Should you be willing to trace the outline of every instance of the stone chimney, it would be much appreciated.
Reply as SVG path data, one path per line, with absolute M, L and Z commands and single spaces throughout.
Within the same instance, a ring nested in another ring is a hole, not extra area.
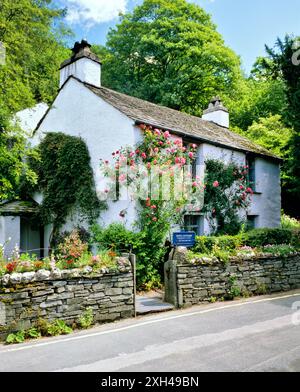
M 76 42 L 72 51 L 73 53 L 70 59 L 67 60 L 62 63 L 60 69 L 60 87 L 64 84 L 68 77 L 72 75 L 77 78 L 84 82 L 91 84 L 97 87 L 101 87 L 101 63 L 99 59 L 95 54 L 91 52 L 91 46 L 85 39 L 80 42 Z
M 222 102 L 219 96 L 217 96 L 212 99 L 207 110 L 204 111 L 202 118 L 203 119 L 207 121 L 213 122 L 223 127 L 229 128 L 229 113 L 227 108 L 223 106 Z

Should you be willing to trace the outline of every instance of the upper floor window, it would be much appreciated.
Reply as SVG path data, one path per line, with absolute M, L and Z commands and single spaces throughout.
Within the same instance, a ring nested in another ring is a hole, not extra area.
M 247 159 L 247 164 L 249 168 L 249 170 L 248 177 L 250 185 L 254 192 L 255 190 L 256 192 L 256 172 L 255 161 L 255 157 L 253 156 L 248 156 Z

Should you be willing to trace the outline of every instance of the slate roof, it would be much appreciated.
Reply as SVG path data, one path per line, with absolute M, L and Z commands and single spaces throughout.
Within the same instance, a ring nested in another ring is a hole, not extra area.
M 60 92 L 71 78 L 76 80 L 105 101 L 110 104 L 125 115 L 133 120 L 138 124 L 145 124 L 160 128 L 193 140 L 207 143 L 247 153 L 253 153 L 282 163 L 282 159 L 266 149 L 256 144 L 249 139 L 229 130 L 229 129 L 209 121 L 204 120 L 199 117 L 194 116 L 166 107 L 159 105 L 103 87 L 99 87 L 83 82 L 72 74 L 65 82 L 58 92 Z M 51 105 L 45 114 L 38 123 L 34 133 L 38 130 L 51 108 Z
M 32 214 L 36 212 L 37 210 L 37 203 L 33 201 L 21 201 L 15 200 L 17 201 L 9 201 L 5 202 L 2 204 L 0 204 L 0 217 L 1 215 L 12 216 L 18 216 Z
M 183 136 L 197 139 L 202 141 L 229 148 L 245 152 L 250 152 L 278 160 L 282 159 L 248 139 L 242 136 L 212 122 L 204 120 L 198 117 L 155 104 L 102 87 L 99 88 L 86 83 L 82 83 L 88 88 L 97 95 L 120 111 L 124 114 L 138 123 L 143 123 L 174 132 Z

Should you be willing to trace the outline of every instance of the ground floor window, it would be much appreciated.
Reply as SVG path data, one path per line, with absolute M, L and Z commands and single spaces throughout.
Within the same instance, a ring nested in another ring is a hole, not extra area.
M 186 215 L 184 218 L 184 229 L 188 231 L 192 231 L 196 233 L 196 235 L 203 235 L 204 233 L 204 216 L 202 215 Z
M 256 215 L 248 215 L 247 218 L 247 227 L 249 230 L 254 229 L 257 227 L 257 222 L 258 216 Z
M 30 219 L 25 217 L 21 217 L 20 226 L 20 251 L 23 253 L 35 254 L 39 257 L 43 257 L 43 229 L 39 225 L 35 225 L 31 223 Z

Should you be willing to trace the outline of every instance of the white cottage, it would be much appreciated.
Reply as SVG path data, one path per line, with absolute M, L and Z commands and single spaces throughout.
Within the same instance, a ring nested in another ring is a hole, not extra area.
M 111 153 L 127 145 L 135 145 L 142 137 L 142 132 L 138 125 L 142 123 L 167 130 L 176 137 L 182 138 L 183 142 L 198 144 L 198 163 L 203 165 L 206 159 L 220 159 L 226 162 L 234 161 L 238 164 L 250 166 L 251 177 L 255 184 L 252 202 L 247 218 L 251 225 L 257 228 L 280 226 L 281 200 L 280 175 L 280 159 L 268 151 L 249 140 L 229 130 L 229 113 L 218 97 L 214 98 L 201 118 L 193 116 L 110 90 L 101 86 L 101 63 L 96 55 L 91 52 L 90 45 L 85 41 L 75 44 L 72 57 L 60 66 L 60 88 L 52 105 L 48 109 L 45 104 L 17 113 L 22 126 L 27 130 L 33 130 L 32 144 L 37 145 L 47 132 L 62 132 L 69 135 L 82 137 L 88 146 L 97 189 L 102 191 L 100 159 L 111 160 Z M 39 240 L 40 248 L 48 248 L 51 227 L 46 227 L 43 234 L 37 231 L 32 235 L 33 228 L 29 227 L 24 218 L 30 211 L 22 210 L 21 217 L 16 208 L 10 216 L 11 208 L 2 206 L 4 213 L 0 213 L 0 242 L 12 236 L 13 242 L 21 244 L 26 249 L 36 248 Z M 136 204 L 129 201 L 110 202 L 109 209 L 102 214 L 99 223 L 106 225 L 113 222 L 123 221 L 119 211 L 127 210 L 126 224 L 129 228 L 136 219 Z M 199 213 L 193 213 L 185 218 L 187 225 L 199 234 L 209 234 L 209 226 L 204 216 Z M 35 202 L 40 203 L 42 199 L 40 195 L 34 195 Z M 69 229 L 74 223 L 70 220 L 66 228 Z

